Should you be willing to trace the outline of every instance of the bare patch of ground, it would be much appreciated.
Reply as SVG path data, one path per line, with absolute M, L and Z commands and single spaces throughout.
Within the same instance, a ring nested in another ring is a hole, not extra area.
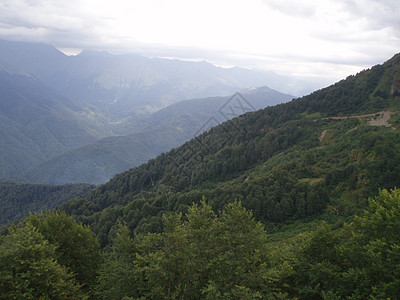
M 320 133 L 319 138 L 320 143 L 324 138 L 326 136 L 327 130 L 324 130 Z
M 368 123 L 369 125 L 376 126 L 381 126 L 392 127 L 388 122 L 394 112 L 390 111 L 382 111 L 377 115 L 369 120 Z
M 321 118 L 327 120 L 325 119 L 341 120 L 353 118 L 370 118 L 370 120 L 368 120 L 368 124 L 372 126 L 380 126 L 393 127 L 389 124 L 388 120 L 389 121 L 391 117 L 395 112 L 391 111 L 382 111 L 374 113 L 360 115 L 342 116 L 336 116 Z

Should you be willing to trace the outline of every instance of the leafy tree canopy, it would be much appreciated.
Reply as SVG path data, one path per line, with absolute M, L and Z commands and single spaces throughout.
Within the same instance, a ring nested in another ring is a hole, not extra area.
M 18 227 L 15 226 L 11 228 L 9 234 L 2 239 L 0 246 L 0 299 L 84 299 L 85 297 L 80 290 L 80 286 L 75 283 L 72 275 L 66 267 L 58 263 L 56 259 L 56 246 L 50 244 L 36 228 L 28 224 Z

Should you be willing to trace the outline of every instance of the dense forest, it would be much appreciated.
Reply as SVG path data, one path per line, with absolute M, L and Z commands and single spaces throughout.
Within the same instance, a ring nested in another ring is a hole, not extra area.
M 235 118 L 140 166 L 115 176 L 111 181 L 59 206 L 57 212 L 51 211 L 35 214 L 9 227 L 0 244 L 0 281 L 1 299 L 261 299 L 397 299 L 400 292 L 400 191 L 396 188 L 400 181 L 400 54 L 388 61 L 300 99 Z
M 278 242 L 270 241 L 265 229 L 240 202 L 233 202 L 217 213 L 204 199 L 200 203 L 190 206 L 185 216 L 180 213 L 165 214 L 163 218 L 163 229 L 161 233 L 138 234 L 131 238 L 127 225 L 120 223 L 114 228 L 110 249 L 102 254 L 97 239 L 90 229 L 77 223 L 64 213 L 45 213 L 31 216 L 24 221 L 9 228 L 9 233 L 1 238 L 0 249 L 0 299 L 368 299 L 397 299 L 399 291 L 400 259 L 399 253 L 400 239 L 398 233 L 400 229 L 400 189 L 390 191 L 382 190 L 377 197 L 371 198 L 365 212 L 339 228 L 324 223 L 310 233 L 305 232 Z
M 42 210 L 53 209 L 67 201 L 82 194 L 87 193 L 95 187 L 94 185 L 86 184 L 47 185 L 11 183 L 0 182 L 0 226 L 8 224 L 15 220 L 19 220 L 28 216 L 30 212 L 38 212 Z
M 329 220 L 340 211 L 340 217 L 350 216 L 366 207 L 366 198 L 376 195 L 380 188 L 394 188 L 400 180 L 400 100 L 393 87 L 400 79 L 400 54 L 383 64 L 379 65 L 343 80 L 330 87 L 315 92 L 308 96 L 252 113 L 248 113 L 218 126 L 184 144 L 138 167 L 118 175 L 89 194 L 70 201 L 62 207 L 67 213 L 73 215 L 84 224 L 89 225 L 99 238 L 102 248 L 110 243 L 109 233 L 118 221 L 125 222 L 131 233 L 162 232 L 162 215 L 169 211 L 185 213 L 193 202 L 197 203 L 205 196 L 214 209 L 218 210 L 234 200 L 241 201 L 244 207 L 253 211 L 255 217 L 271 230 L 289 222 L 318 216 Z M 385 124 L 383 113 L 377 113 L 385 110 L 391 117 Z M 358 118 L 345 118 L 351 115 L 366 115 Z

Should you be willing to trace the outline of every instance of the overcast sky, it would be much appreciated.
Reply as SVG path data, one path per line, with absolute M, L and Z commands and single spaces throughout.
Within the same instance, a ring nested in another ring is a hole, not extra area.
M 0 39 L 44 42 L 69 51 L 82 48 L 104 50 L 116 53 L 139 53 L 151 56 L 199 60 L 205 60 L 223 66 L 240 66 L 252 68 L 273 70 L 281 74 L 323 77 L 335 81 L 373 65 L 384 62 L 400 50 L 400 21 L 399 0 L 211 0 L 27 0 L 0 0 Z

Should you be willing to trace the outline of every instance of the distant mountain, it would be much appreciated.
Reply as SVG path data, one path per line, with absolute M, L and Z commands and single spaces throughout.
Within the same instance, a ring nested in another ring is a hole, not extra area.
M 136 132 L 131 135 L 105 138 L 86 146 L 66 152 L 40 164 L 21 175 L 26 180 L 37 183 L 58 184 L 83 182 L 94 183 L 104 183 L 116 174 L 141 164 L 152 158 L 177 146 L 206 130 L 238 115 L 254 110 L 289 101 L 293 96 L 280 93 L 264 86 L 263 88 L 244 90 L 241 94 L 237 94 L 227 97 L 216 97 L 204 99 L 196 99 L 178 102 L 164 109 L 158 111 L 142 121 Z
M 11 73 L 0 68 L 0 178 L 12 177 L 53 156 L 64 152 L 93 142 L 105 135 L 105 130 L 100 121 L 92 122 L 89 112 L 83 109 L 77 104 L 69 101 L 44 85 L 34 76 Z
M 92 228 L 97 233 L 102 246 L 106 246 L 113 231 L 121 222 L 128 226 L 132 234 L 142 232 L 156 232 L 162 230 L 162 216 L 168 211 L 185 212 L 192 203 L 198 203 L 204 196 L 217 212 L 228 203 L 238 200 L 247 208 L 252 210 L 254 217 L 272 230 L 294 221 L 323 219 L 336 224 L 342 223 L 346 218 L 362 211 L 369 197 L 376 195 L 381 188 L 389 189 L 399 185 L 400 175 L 400 53 L 382 65 L 378 65 L 304 97 L 282 104 L 242 115 L 215 127 L 184 144 L 140 166 L 119 174 L 87 195 L 69 201 L 62 208 Z
M 239 68 L 220 68 L 206 62 L 191 62 L 168 59 L 150 58 L 132 54 L 122 55 L 113 55 L 105 52 L 85 51 L 76 56 L 67 56 L 52 46 L 43 44 L 5 41 L 0 40 L 0 101 L 2 109 L 0 113 L 0 131 L 1 161 L 0 178 L 8 178 L 23 174 L 35 182 L 67 182 L 81 180 L 99 183 L 107 180 L 110 176 L 127 168 L 134 166 L 191 138 L 211 115 L 211 110 L 217 111 L 221 102 L 202 99 L 173 107 L 157 114 L 153 113 L 185 99 L 221 96 L 226 97 L 241 89 L 272 84 L 283 89 L 298 84 L 297 80 L 280 76 L 272 72 L 256 71 Z M 76 175 L 83 167 L 93 168 L 99 172 Z M 218 115 L 214 125 L 228 118 Z M 277 103 L 273 100 L 258 108 Z M 126 150 L 122 145 L 128 145 L 134 151 Z M 287 101 L 290 97 L 284 96 L 279 102 Z M 48 170 L 58 171 L 59 177 L 53 172 Z
M 272 88 L 283 92 L 297 95 L 300 89 L 315 89 L 312 83 L 278 75 L 273 72 L 246 70 L 242 68 L 220 68 L 206 62 L 192 62 L 168 59 L 150 58 L 135 54 L 113 55 L 105 52 L 85 51 L 76 56 L 66 56 L 50 45 L 25 43 L 21 42 L 0 41 L 0 65 L 24 73 L 33 74 L 45 84 L 55 89 L 61 94 L 69 97 L 87 105 L 91 105 L 103 113 L 118 119 L 129 114 L 148 113 L 184 99 L 199 98 L 214 96 L 227 96 L 243 88 L 262 86 L 267 85 Z

